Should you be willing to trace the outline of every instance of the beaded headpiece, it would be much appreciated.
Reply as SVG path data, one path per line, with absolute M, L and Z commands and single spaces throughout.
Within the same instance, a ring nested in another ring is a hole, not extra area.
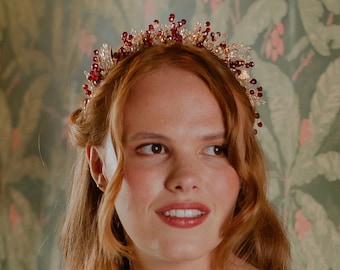
M 103 44 L 99 50 L 94 50 L 93 55 L 93 61 L 90 72 L 86 71 L 84 73 L 88 81 L 83 87 L 86 96 L 83 109 L 85 109 L 87 104 L 95 94 L 96 89 L 106 76 L 110 70 L 116 66 L 119 61 L 145 47 L 156 45 L 171 46 L 179 43 L 188 46 L 196 46 L 205 49 L 213 54 L 226 64 L 235 76 L 239 83 L 243 86 L 252 106 L 263 104 L 262 95 L 262 87 L 257 85 L 256 79 L 250 77 L 248 69 L 254 67 L 254 63 L 251 59 L 250 52 L 251 48 L 242 44 L 227 44 L 227 33 L 211 32 L 210 26 L 210 22 L 206 22 L 204 26 L 198 22 L 195 29 L 191 30 L 185 28 L 186 20 L 182 19 L 176 23 L 174 22 L 175 14 L 170 14 L 168 23 L 163 25 L 158 20 L 154 20 L 153 24 L 149 25 L 147 30 L 141 31 L 132 30 L 130 34 L 126 32 L 122 33 L 121 38 L 123 42 L 120 48 L 114 52 L 108 44 Z M 260 128 L 263 124 L 257 120 L 257 124 Z M 257 112 L 255 118 L 260 118 Z

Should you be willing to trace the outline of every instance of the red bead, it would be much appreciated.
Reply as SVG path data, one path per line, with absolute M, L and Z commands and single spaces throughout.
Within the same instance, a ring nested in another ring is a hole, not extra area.
M 255 114 L 255 118 L 258 119 L 260 118 L 260 115 L 257 111 Z
M 210 22 L 208 20 L 206 23 L 207 28 L 208 27 L 210 26 Z
M 258 98 L 259 97 L 262 97 L 264 95 L 261 93 L 257 93 Z
M 152 30 L 154 30 L 154 26 L 150 24 L 149 27 L 150 32 Z
M 184 25 L 188 22 L 184 19 L 181 20 L 183 21 L 181 21 L 183 25 Z
M 151 45 L 153 44 L 153 39 L 149 37 L 147 39 L 147 43 Z
M 252 67 L 256 66 L 255 65 L 255 63 L 253 62 L 249 62 L 249 66 Z
M 257 123 L 258 127 L 262 127 L 263 126 L 262 122 L 259 122 Z
M 148 37 L 146 41 L 147 41 L 148 44 L 152 45 L 153 43 L 153 39 L 149 37 Z
M 253 94 L 254 96 L 255 92 L 254 90 L 250 90 L 249 92 L 252 96 Z
M 100 54 L 99 53 L 99 50 L 94 50 L 93 54 L 96 55 Z
M 175 18 L 175 15 L 174 14 L 170 14 L 169 17 L 169 22 L 173 22 Z
M 83 84 L 82 87 L 85 91 L 86 90 L 90 87 L 86 84 Z
M 236 65 L 239 67 L 243 66 L 244 65 L 244 61 L 236 61 Z
M 263 91 L 262 86 L 261 86 L 257 87 L 258 92 L 259 91 L 262 91 L 262 89 Z
M 85 95 L 90 96 L 91 96 L 92 92 L 93 91 L 91 91 L 87 89 L 85 91 L 84 89 Z
M 159 20 L 155 19 L 157 20 L 154 20 L 155 25 L 156 24 L 159 24 Z
M 255 80 L 254 78 L 250 80 L 251 85 L 252 84 L 256 84 L 257 83 L 256 78 Z
M 94 56 L 92 60 L 94 61 L 92 62 L 98 62 L 98 60 L 99 60 L 97 56 Z

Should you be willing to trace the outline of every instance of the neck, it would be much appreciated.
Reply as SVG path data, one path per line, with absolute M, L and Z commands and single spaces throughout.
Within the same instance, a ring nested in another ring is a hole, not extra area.
M 174 270 L 172 269 L 181 270 L 186 270 L 190 269 L 201 270 L 211 270 L 210 258 L 201 258 L 200 259 L 191 261 L 172 262 L 168 261 L 157 260 L 151 261 L 144 261 L 144 260 L 133 263 L 133 264 L 130 270 L 155 270 L 153 269 L 162 270 Z M 258 269 L 247 263 L 235 255 L 231 254 L 228 260 L 228 264 L 227 268 L 230 270 L 258 270 Z
M 132 269 L 135 270 L 155 270 L 153 269 L 162 270 L 174 270 L 172 269 L 181 270 L 186 270 L 190 269 L 201 270 L 209 270 L 211 269 L 210 264 L 210 258 L 201 258 L 193 260 L 177 261 L 171 261 L 159 259 L 150 260 L 146 259 L 138 260 L 139 261 L 133 263 L 132 265 Z

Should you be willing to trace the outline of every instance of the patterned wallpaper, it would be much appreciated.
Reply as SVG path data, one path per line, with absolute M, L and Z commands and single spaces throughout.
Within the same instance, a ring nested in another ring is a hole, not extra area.
M 81 104 L 83 96 L 81 86 L 84 81 L 83 70 L 88 69 L 93 49 L 105 41 L 118 46 L 121 32 L 134 28 L 143 28 L 156 17 L 164 22 L 173 11 L 178 19 L 186 18 L 189 24 L 210 20 L 214 31 L 228 32 L 230 41 L 243 42 L 254 47 L 253 54 L 256 66 L 254 75 L 264 88 L 267 104 L 260 109 L 264 124 L 259 133 L 259 138 L 269 162 L 270 190 L 269 195 L 282 217 L 291 239 L 293 256 L 293 269 L 327 270 L 339 269 L 340 261 L 340 51 L 340 0 L 132 0 L 61 0 L 57 1 L 35 0 L 0 0 L 0 216 L 0 269 L 9 270 L 61 269 L 61 257 L 58 245 L 61 222 L 65 207 L 66 196 L 70 188 L 70 176 L 75 154 L 67 139 L 67 117 L 72 110 Z

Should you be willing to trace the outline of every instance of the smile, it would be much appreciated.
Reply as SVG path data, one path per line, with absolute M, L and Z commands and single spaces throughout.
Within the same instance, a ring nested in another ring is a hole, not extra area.
M 210 211 L 209 207 L 201 203 L 197 202 L 189 201 L 182 202 L 172 203 L 162 207 L 155 212 L 160 218 L 163 222 L 169 226 L 181 229 L 186 229 L 193 228 L 200 225 L 208 218 Z
M 171 209 L 173 210 L 165 211 L 163 214 L 164 216 L 169 217 L 186 218 L 192 218 L 199 217 L 205 214 L 206 214 L 206 212 L 196 209 Z

